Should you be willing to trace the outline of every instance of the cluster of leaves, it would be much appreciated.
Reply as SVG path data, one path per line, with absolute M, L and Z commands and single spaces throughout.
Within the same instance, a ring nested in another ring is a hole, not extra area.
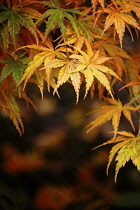
M 43 98 L 43 93 L 45 82 L 48 86 L 48 90 L 53 89 L 55 93 L 59 96 L 58 90 L 60 86 L 67 82 L 71 83 L 74 88 L 76 95 L 76 103 L 79 99 L 80 86 L 85 87 L 85 97 L 89 91 L 93 98 L 95 91 L 98 95 L 99 99 L 104 100 L 106 104 L 100 107 L 96 110 L 99 114 L 95 120 L 88 125 L 90 130 L 112 119 L 112 123 L 114 130 L 114 139 L 104 144 L 123 141 L 112 148 L 109 163 L 111 162 L 113 156 L 118 152 L 116 159 L 118 162 L 116 170 L 116 176 L 119 168 L 123 166 L 130 158 L 139 170 L 138 154 L 139 150 L 138 145 L 133 143 L 139 139 L 131 134 L 118 132 L 121 115 L 122 113 L 134 128 L 131 112 L 139 110 L 139 87 L 140 83 L 139 70 L 140 66 L 139 59 L 140 54 L 128 54 L 122 47 L 126 45 L 123 41 L 126 28 L 128 30 L 133 41 L 134 37 L 131 29 L 134 28 L 137 35 L 140 28 L 139 24 L 140 10 L 140 0 L 91 0 L 91 5 L 86 7 L 86 0 L 45 0 L 0 0 L 0 43 L 1 47 L 0 52 L 0 87 L 1 91 L 0 96 L 0 105 L 1 113 L 4 109 L 9 115 L 21 136 L 24 130 L 19 108 L 15 98 L 24 98 L 27 103 L 32 103 L 26 94 L 25 88 L 28 83 L 34 83 L 38 86 Z M 118 81 L 128 88 L 130 99 L 129 104 L 122 105 L 120 99 L 114 99 L 114 94 L 113 85 Z M 127 151 L 130 155 L 125 156 L 123 151 Z M 136 151 L 131 151 L 130 147 Z

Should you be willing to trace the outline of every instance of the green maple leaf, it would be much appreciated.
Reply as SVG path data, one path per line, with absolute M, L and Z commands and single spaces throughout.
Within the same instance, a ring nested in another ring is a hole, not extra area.
M 1 5 L 0 8 L 1 9 L 5 11 L 0 12 L 0 23 L 5 23 L 3 22 L 7 20 L 8 30 L 12 39 L 15 45 L 17 39 L 17 35 L 20 31 L 20 27 L 23 26 L 26 28 L 37 38 L 36 33 L 36 31 L 34 23 L 31 17 L 21 8 L 9 8 L 5 6 Z
M 76 20 L 76 25 L 77 23 L 78 30 L 80 34 L 81 35 L 83 36 L 87 39 L 91 41 L 91 39 L 92 41 L 94 37 L 93 34 L 94 31 L 93 24 L 90 19 L 91 18 L 87 19 L 86 15 L 85 17 L 80 17 L 80 18 Z
M 28 58 L 26 61 L 24 58 L 14 59 L 14 57 L 10 57 L 9 59 L 5 59 L 1 61 L 1 62 L 6 64 L 3 69 L 0 76 L 0 81 L 1 81 L 9 75 L 12 74 L 12 75 L 14 79 L 16 84 L 18 84 L 22 77 L 24 72 L 25 72 L 25 71 L 27 67 L 27 63 L 29 62 Z
M 20 23 L 19 18 L 17 14 L 14 10 L 9 10 L 8 25 L 9 31 L 12 39 L 15 44 L 16 42 L 16 37 L 20 30 Z
M 65 20 L 69 20 L 70 23 L 77 34 L 78 34 L 78 30 L 75 17 L 71 14 L 81 14 L 83 13 L 78 10 L 74 9 L 67 9 L 61 8 L 58 2 L 57 0 L 55 3 L 56 4 L 46 4 L 52 7 L 46 11 L 38 20 L 36 23 L 37 24 L 43 20 L 46 20 L 44 19 L 48 18 L 46 25 L 45 35 L 46 35 L 47 37 L 51 30 L 52 30 L 58 25 L 62 34 L 62 35 L 65 39 L 66 28 L 65 24 Z
M 8 49 L 9 43 L 9 36 L 8 29 L 7 25 L 3 24 L 1 24 L 0 27 L 0 42 L 3 50 L 6 51 L 7 47 Z

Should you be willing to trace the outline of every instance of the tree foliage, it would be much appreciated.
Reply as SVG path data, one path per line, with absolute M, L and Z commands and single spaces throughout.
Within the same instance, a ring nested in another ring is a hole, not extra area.
M 80 89 L 81 86 L 85 88 L 85 99 L 89 92 L 93 98 L 96 92 L 99 98 L 105 104 L 92 111 L 98 113 L 97 118 L 88 125 L 88 131 L 106 122 L 111 120 L 114 131 L 114 137 L 103 144 L 117 143 L 112 148 L 110 153 L 108 167 L 116 154 L 116 171 L 115 180 L 119 170 L 129 159 L 135 164 L 140 171 L 139 152 L 139 133 L 135 135 L 126 131 L 119 131 L 119 126 L 122 114 L 128 121 L 135 131 L 135 126 L 132 119 L 132 112 L 138 112 L 140 107 L 139 104 L 139 94 L 140 78 L 139 73 L 140 63 L 139 61 L 140 55 L 138 51 L 128 53 L 125 49 L 126 44 L 124 38 L 127 29 L 133 42 L 135 38 L 134 34 L 138 35 L 140 28 L 139 22 L 140 14 L 140 0 L 91 0 L 90 6 L 86 6 L 86 0 L 80 0 L 76 1 L 70 0 L 11 0 L 1 0 L 0 3 L 0 88 L 0 111 L 6 111 L 21 135 L 23 134 L 24 129 L 17 101 L 16 98 L 24 98 L 27 103 L 33 103 L 27 96 L 26 91 L 27 83 L 35 83 L 38 87 L 43 98 L 43 92 L 45 83 L 47 83 L 48 90 L 53 89 L 54 95 L 56 92 L 59 97 L 59 87 L 68 81 L 72 85 L 76 94 L 76 101 L 78 104 Z M 115 98 L 114 84 L 120 83 L 122 88 L 127 88 L 130 100 L 127 104 L 123 104 L 119 98 Z

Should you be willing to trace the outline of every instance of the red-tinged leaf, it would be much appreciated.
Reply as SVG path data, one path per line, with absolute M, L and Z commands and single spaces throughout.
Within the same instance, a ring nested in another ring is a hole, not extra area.
M 140 85 L 140 81 L 136 80 L 134 80 L 125 85 L 121 88 L 119 89 L 121 90 L 127 87 L 128 87 L 136 85 Z
M 33 8 L 27 7 L 26 7 L 24 11 L 26 11 L 26 13 L 30 15 L 31 18 L 39 19 L 41 15 L 41 13 L 37 10 Z

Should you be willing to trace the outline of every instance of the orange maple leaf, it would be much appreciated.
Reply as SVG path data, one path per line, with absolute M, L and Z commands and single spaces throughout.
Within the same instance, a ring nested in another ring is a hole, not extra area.
M 127 27 L 130 32 L 130 29 L 128 25 L 126 24 L 132 25 L 134 28 L 139 29 L 140 29 L 140 28 L 137 22 L 132 16 L 125 13 L 121 7 L 119 8 L 117 8 L 112 6 L 105 9 L 106 14 L 107 12 L 108 14 L 106 18 L 104 26 L 104 31 L 103 29 L 102 35 L 103 35 L 105 31 L 111 27 L 111 25 L 113 25 L 114 23 L 114 25 L 119 37 L 121 47 L 122 49 L 122 42 L 125 30 L 125 26 Z
M 126 104 L 127 105 L 122 105 L 121 101 L 109 98 L 105 98 L 105 100 L 110 104 L 108 105 L 103 105 L 93 111 L 94 112 L 98 112 L 97 118 L 87 125 L 89 128 L 87 132 L 91 131 L 91 130 L 100 125 L 108 121 L 112 120 L 112 124 L 114 131 L 114 137 L 117 134 L 120 121 L 120 120 L 122 113 L 123 113 L 125 117 L 130 123 L 133 129 L 135 129 L 132 121 L 131 112 L 132 110 L 136 111 L 137 109 L 137 107 L 130 106 Z

